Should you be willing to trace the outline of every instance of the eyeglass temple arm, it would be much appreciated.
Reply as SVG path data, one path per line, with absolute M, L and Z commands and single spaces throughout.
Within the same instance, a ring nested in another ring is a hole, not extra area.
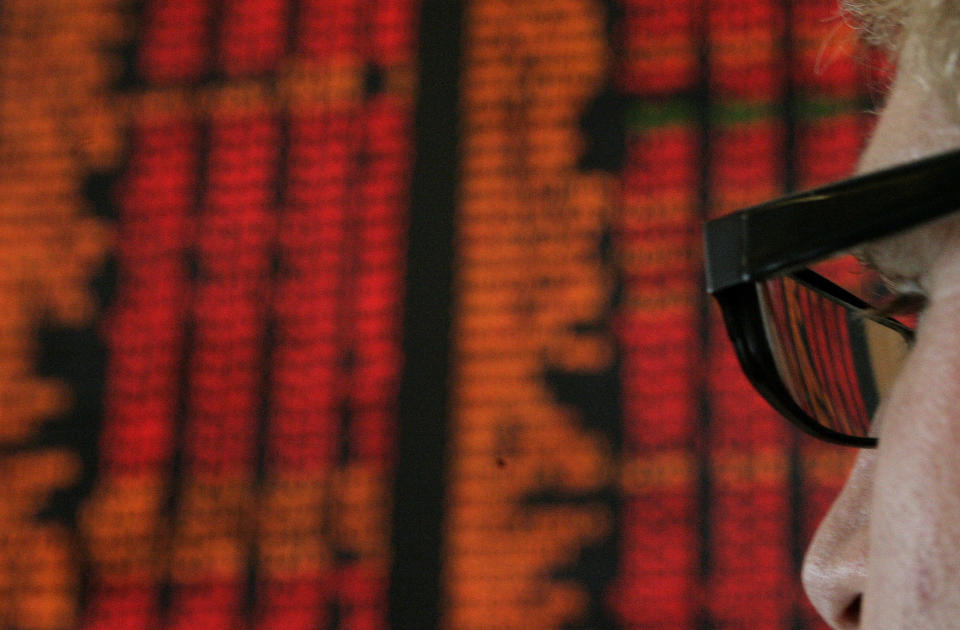
M 707 222 L 704 227 L 707 291 L 712 294 L 729 287 L 800 267 L 831 254 L 939 217 L 960 209 L 960 151 L 954 151 L 908 164 L 860 176 L 812 190 L 794 194 Z

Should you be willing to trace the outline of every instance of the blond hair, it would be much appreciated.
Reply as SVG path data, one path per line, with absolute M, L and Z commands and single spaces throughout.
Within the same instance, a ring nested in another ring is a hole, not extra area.
M 840 0 L 841 7 L 868 43 L 884 48 L 903 71 L 912 72 L 920 84 L 933 91 L 939 92 L 950 107 L 955 119 L 960 121 L 960 0 Z

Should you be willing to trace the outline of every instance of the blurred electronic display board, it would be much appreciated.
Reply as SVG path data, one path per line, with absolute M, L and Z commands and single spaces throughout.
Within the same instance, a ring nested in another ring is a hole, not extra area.
M 698 230 L 702 220 L 781 193 L 842 177 L 851 170 L 870 123 L 861 113 L 885 71 L 878 59 L 867 63 L 832 0 L 468 0 L 13 0 L 0 3 L 0 554 L 0 630 L 438 629 L 463 630 L 758 628 L 820 629 L 797 584 L 801 550 L 843 479 L 851 453 L 799 437 L 750 391 L 702 290 Z

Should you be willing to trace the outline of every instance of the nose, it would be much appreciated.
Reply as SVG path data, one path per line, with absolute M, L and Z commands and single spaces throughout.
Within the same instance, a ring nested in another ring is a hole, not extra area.
M 860 628 L 862 597 L 865 588 L 869 537 L 869 508 L 876 451 L 864 450 L 859 454 L 845 486 L 818 529 L 805 557 L 802 578 L 807 595 L 821 616 L 836 630 L 850 630 Z

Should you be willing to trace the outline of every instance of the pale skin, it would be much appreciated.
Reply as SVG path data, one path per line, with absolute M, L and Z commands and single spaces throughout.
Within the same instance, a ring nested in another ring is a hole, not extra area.
M 806 556 L 803 574 L 804 586 L 815 607 L 833 628 L 883 630 L 960 628 L 960 220 L 955 216 L 864 248 L 861 254 L 906 291 L 922 291 L 927 303 L 920 317 L 915 344 L 894 385 L 881 406 L 873 423 L 879 442 L 877 450 L 861 450 L 846 485 L 817 532 Z M 862 158 L 859 171 L 867 172 L 960 146 L 960 123 L 950 115 L 935 93 L 917 79 L 905 57 L 873 137 Z

